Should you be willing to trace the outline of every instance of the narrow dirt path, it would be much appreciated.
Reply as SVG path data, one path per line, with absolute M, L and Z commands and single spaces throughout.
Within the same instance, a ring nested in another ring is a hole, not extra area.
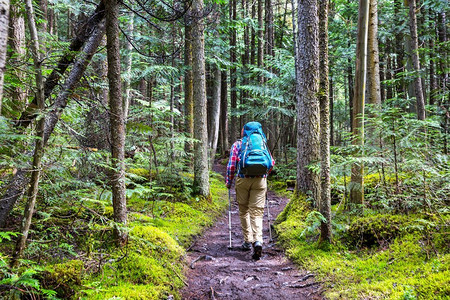
M 235 200 L 234 189 L 232 189 L 232 250 L 228 249 L 229 242 L 228 221 L 228 213 L 219 219 L 215 225 L 207 230 L 191 247 L 187 255 L 190 269 L 187 273 L 187 285 L 182 291 L 182 299 L 275 299 L 279 300 L 286 299 L 292 300 L 297 299 L 323 299 L 320 295 L 320 285 L 314 282 L 314 275 L 302 270 L 298 270 L 296 266 L 285 257 L 283 250 L 276 245 L 276 241 L 269 241 L 269 234 L 267 212 L 267 207 L 264 216 L 264 235 L 263 253 L 261 259 L 256 261 L 251 258 L 253 252 L 240 249 L 243 239 L 240 227 L 237 204 Z M 280 197 L 269 191 L 268 196 L 270 213 L 273 220 L 283 210 L 289 199 Z

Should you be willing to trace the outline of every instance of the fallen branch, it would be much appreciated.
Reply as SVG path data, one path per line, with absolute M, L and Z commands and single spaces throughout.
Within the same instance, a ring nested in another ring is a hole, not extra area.
M 311 282 L 313 283 L 309 283 L 300 285 L 287 285 L 287 287 L 294 288 L 304 288 L 312 286 L 321 283 L 319 282 Z
M 189 285 L 182 277 L 173 267 L 171 264 L 169 264 L 172 270 L 177 276 L 185 285 L 185 286 L 189 286 Z

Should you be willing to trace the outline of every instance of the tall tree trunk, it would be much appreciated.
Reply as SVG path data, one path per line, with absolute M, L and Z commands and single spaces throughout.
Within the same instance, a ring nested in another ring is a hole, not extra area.
M 353 130 L 353 113 L 354 93 L 354 82 L 352 65 L 352 59 L 348 57 L 347 74 L 348 95 L 349 103 L 349 111 L 350 129 L 351 133 Z M 350 48 L 350 43 L 349 46 Z
M 91 36 L 86 43 L 82 53 L 78 57 L 71 70 L 68 77 L 63 85 L 59 94 L 45 118 L 45 123 L 43 143 L 44 147 L 45 147 L 49 139 L 67 104 L 68 98 L 72 93 L 77 84 L 83 75 L 87 67 L 100 44 L 104 36 L 105 26 L 103 21 L 95 27 Z M 29 179 L 26 175 L 28 171 L 29 167 L 25 167 L 18 170 L 9 183 L 6 191 L 0 200 L 0 228 L 4 227 L 9 214 L 17 200 L 23 195 L 25 188 L 29 184 Z
M 434 41 L 432 38 L 430 41 L 429 47 L 431 50 L 429 62 L 429 91 L 430 89 L 429 96 L 429 103 L 430 105 L 434 105 L 436 101 L 436 97 L 435 97 L 438 90 L 438 87 L 436 77 L 436 72 L 435 63 L 433 59 L 432 58 L 436 55 L 432 54 L 435 50 L 435 46 Z
M 7 43 L 8 37 L 9 15 L 10 4 L 8 0 L 0 0 L 0 114 L 1 116 L 2 104 L 3 89 L 4 81 L 4 77 L 6 62 Z
M 234 27 L 231 29 L 230 42 L 230 64 L 231 62 L 230 71 L 230 93 L 231 111 L 230 138 L 233 143 L 238 137 L 238 118 L 236 117 L 237 109 L 237 86 L 236 61 L 236 41 L 237 35 L 236 30 Z M 230 18 L 231 22 L 235 23 L 237 19 L 237 10 L 236 8 L 237 4 L 237 0 L 231 0 L 230 9 Z
M 127 41 L 126 46 L 126 53 L 127 53 L 125 61 L 126 69 L 125 68 L 126 78 L 124 84 L 125 94 L 123 106 L 123 117 L 126 124 L 128 116 L 129 108 L 131 97 L 131 84 L 132 52 L 132 45 L 130 41 Z M 134 28 L 134 13 L 129 13 L 129 19 L 127 29 L 127 34 L 130 39 L 132 39 Z
M 329 91 L 330 87 L 329 83 L 328 44 L 328 0 L 319 0 L 319 52 L 320 84 L 319 96 L 320 108 L 320 144 L 321 166 L 321 195 L 319 208 L 321 213 L 325 218 L 327 222 L 321 222 L 321 230 L 320 241 L 331 243 L 332 236 L 331 223 L 331 194 L 330 171 L 330 118 Z
M 393 68 L 393 64 L 391 54 L 391 42 L 389 39 L 386 46 L 386 67 L 385 74 L 386 80 L 390 81 L 391 80 L 393 79 L 392 72 Z M 393 85 L 391 84 L 387 84 L 386 87 L 386 99 L 392 99 L 393 97 Z
M 242 61 L 241 75 L 242 79 L 242 85 L 247 86 L 249 83 L 249 78 L 248 74 L 249 70 L 248 66 L 250 58 L 250 47 L 248 47 L 250 42 L 249 37 L 249 25 L 245 23 L 244 28 L 243 41 L 245 46 L 241 57 Z M 249 12 L 249 0 L 242 0 L 242 7 L 243 5 L 242 14 L 242 19 L 248 18 Z M 242 90 L 240 94 L 240 102 L 242 107 L 247 101 L 249 96 L 248 91 Z M 247 114 L 245 115 L 241 115 L 241 123 L 241 129 L 248 120 Z
M 299 70 L 297 73 L 299 77 L 297 81 L 300 100 L 298 104 L 297 157 L 297 191 L 306 194 L 311 193 L 316 207 L 320 202 L 320 176 L 309 167 L 313 164 L 317 164 L 320 160 L 320 115 L 318 94 L 319 90 L 319 42 L 318 38 L 319 30 L 319 24 L 317 0 L 298 0 L 298 66 Z
M 396 33 L 395 36 L 395 47 L 394 51 L 396 51 L 396 65 L 394 71 L 394 76 L 397 81 L 396 85 L 397 95 L 399 97 L 403 97 L 405 92 L 404 81 L 400 73 L 404 71 L 404 47 L 403 49 L 404 42 L 404 38 L 402 30 L 403 26 L 403 20 L 404 20 L 402 12 L 402 0 L 394 0 L 394 21 Z
M 185 96 L 184 100 L 185 122 L 185 132 L 188 138 L 193 138 L 194 134 L 194 123 L 193 112 L 194 108 L 193 95 L 192 54 L 192 38 L 191 34 L 193 21 L 191 17 L 191 12 L 189 9 L 186 13 L 184 20 L 185 20 L 185 38 L 184 59 L 184 63 L 186 67 L 184 78 L 184 92 Z M 185 151 L 187 154 L 191 154 L 193 149 L 193 144 L 190 140 L 185 143 Z
M 257 65 L 260 69 L 261 68 L 263 67 L 264 59 L 263 61 L 264 55 L 264 28 L 263 17 L 264 19 L 263 10 L 263 1 L 265 0 L 257 0 L 258 2 L 257 14 L 258 22 L 258 37 L 257 58 Z M 258 80 L 261 84 L 263 78 L 260 74 L 258 77 Z
M 274 56 L 274 46 L 273 11 L 272 0 L 265 0 L 265 35 L 266 41 L 265 50 L 267 56 Z M 273 153 L 276 141 L 275 136 L 275 129 L 276 117 L 273 110 L 269 110 L 269 122 L 264 122 L 268 130 L 266 131 L 268 142 L 268 146 Z M 271 74 L 273 71 L 270 66 L 268 70 Z
M 217 148 L 219 131 L 220 111 L 221 101 L 220 96 L 221 98 L 221 69 L 217 66 L 213 66 L 213 71 L 212 75 L 213 83 L 212 104 L 211 127 L 211 136 L 210 147 L 211 151 L 210 155 L 211 159 L 211 168 L 213 165 L 216 152 Z
M 372 104 L 376 106 L 381 106 L 380 76 L 379 59 L 379 51 L 377 33 L 378 35 L 378 0 L 370 0 L 368 39 L 367 75 L 367 79 L 368 103 Z
M 369 13 L 369 0 L 361 0 L 359 3 L 358 26 L 356 53 L 355 84 L 353 111 L 353 137 L 352 144 L 356 146 L 360 147 L 356 154 L 358 156 L 362 156 L 363 153 L 362 148 L 364 144 L 364 115 L 365 93 L 365 87 L 367 68 L 368 29 Z M 357 204 L 363 204 L 364 200 L 364 167 L 362 162 L 357 162 L 352 164 L 350 202 Z
M 227 150 L 229 150 L 228 141 L 228 93 L 227 72 L 222 70 L 221 79 L 221 94 L 220 99 L 221 103 L 220 112 L 220 129 L 219 133 L 220 137 L 220 141 L 221 155 L 225 156 Z
M 12 266 L 16 266 L 20 257 L 22 256 L 27 240 L 36 201 L 37 194 L 39 189 L 39 180 L 40 176 L 41 162 L 44 152 L 44 136 L 45 118 L 42 118 L 37 121 L 36 132 L 38 139 L 36 140 L 33 161 L 31 177 L 31 183 L 28 194 L 28 197 L 21 226 L 21 235 L 17 241 L 11 264 Z M 31 41 L 30 47 L 34 63 L 36 86 L 36 97 L 39 111 L 43 112 L 45 108 L 44 84 L 42 70 L 42 62 L 37 28 L 34 16 L 34 10 L 32 0 L 26 0 L 25 5 L 26 9 Z
M 119 4 L 118 0 L 109 0 L 105 2 L 106 18 L 107 52 L 109 92 L 109 105 L 111 137 L 112 169 L 110 172 L 110 181 L 112 192 L 114 215 L 114 220 L 116 223 L 115 230 L 118 246 L 124 245 L 127 239 L 127 233 L 122 227 L 127 225 L 127 212 L 126 199 L 124 154 L 125 140 L 125 128 L 123 114 L 122 87 L 120 61 L 119 19 Z
M 193 86 L 194 108 L 194 137 L 197 141 L 194 148 L 194 189 L 200 196 L 210 198 L 209 183 L 208 154 L 207 140 L 208 142 L 206 107 L 207 102 L 206 95 L 205 61 L 204 44 L 204 26 L 202 17 L 203 15 L 203 0 L 193 0 L 192 7 L 192 11 L 195 18 L 192 28 L 193 73 Z
M 334 127 L 334 86 L 333 77 L 334 76 L 330 75 L 329 88 L 329 100 L 330 120 L 330 146 L 335 146 Z
M 414 70 L 416 74 L 414 80 L 415 94 L 416 98 L 417 112 L 417 118 L 420 120 L 425 120 L 426 113 L 425 112 L 425 104 L 423 92 L 422 83 L 420 72 L 420 65 L 418 51 L 419 46 L 418 45 L 417 29 L 416 6 L 416 0 L 408 0 L 409 6 L 409 23 L 411 39 L 411 57 Z
M 24 73 L 19 65 L 24 62 L 26 52 L 25 45 L 25 25 L 24 18 L 21 12 L 21 6 L 16 3 L 10 5 L 9 35 L 8 44 L 10 48 L 11 54 L 8 59 L 8 64 L 13 67 L 13 71 L 18 81 L 22 82 L 24 79 Z M 24 108 L 26 104 L 26 92 L 20 84 L 16 86 L 12 87 L 11 98 L 12 109 L 20 113 Z
M 256 35 L 255 26 L 253 25 L 249 27 L 251 27 L 250 47 L 250 62 L 249 62 L 251 65 L 255 65 L 256 61 L 256 57 L 257 53 L 256 51 L 257 47 L 256 40 Z M 256 2 L 258 1 L 255 1 L 251 3 L 251 19 L 254 20 L 256 16 L 257 12 L 257 7 Z
M 38 0 L 39 4 L 40 13 L 41 21 L 39 24 L 39 31 L 46 33 L 48 30 L 48 1 L 46 0 Z

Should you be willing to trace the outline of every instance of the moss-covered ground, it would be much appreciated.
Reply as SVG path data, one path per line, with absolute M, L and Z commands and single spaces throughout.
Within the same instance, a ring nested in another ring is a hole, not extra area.
M 449 235 L 450 213 L 385 214 L 368 210 L 358 214 L 336 210 L 337 206 L 333 207 L 334 244 L 330 245 L 318 245 L 319 225 L 310 206 L 305 197 L 289 195 L 293 198 L 277 220 L 276 230 L 279 236 L 279 241 L 286 249 L 288 256 L 301 266 L 316 274 L 316 280 L 321 281 L 325 298 L 330 299 L 450 299 L 450 239 Z M 275 184 L 275 188 L 282 189 L 284 184 Z
M 176 190 L 167 191 L 163 190 L 152 191 L 144 180 L 131 182 L 127 191 L 128 221 L 128 242 L 121 248 L 117 247 L 114 241 L 111 200 L 109 196 L 95 198 L 94 191 L 87 191 L 86 195 L 91 198 L 78 208 L 62 207 L 57 211 L 58 216 L 49 216 L 42 227 L 40 232 L 35 224 L 33 228 L 33 239 L 43 239 L 42 235 L 52 232 L 55 238 L 51 242 L 36 245 L 32 242 L 27 249 L 28 261 L 21 261 L 21 267 L 9 278 L 0 277 L 0 281 L 19 287 L 5 296 L 15 299 L 25 294 L 40 297 L 47 292 L 46 298 L 59 299 L 167 299 L 171 294 L 173 299 L 180 299 L 179 291 L 184 285 L 185 252 L 195 238 L 221 214 L 228 204 L 227 191 L 220 174 L 211 173 L 211 199 L 190 196 L 185 192 L 179 195 Z M 14 244 L 5 240 L 0 250 L 0 269 L 7 271 L 8 257 L 1 254 L 10 252 Z M 52 253 L 43 247 L 56 244 L 59 252 Z M 192 174 L 181 174 L 187 182 L 192 181 Z M 29 293 L 22 292 L 22 287 L 31 288 Z M 67 251 L 61 252 L 61 247 L 65 247 Z M 36 257 L 40 257 L 41 261 L 36 262 Z M 67 214 L 71 218 L 63 218 Z M 34 252 L 34 247 L 40 247 Z
M 185 202 L 171 201 L 159 201 L 150 203 L 141 198 L 132 197 L 129 202 L 130 211 L 129 218 L 129 242 L 127 246 L 119 251 L 115 250 L 109 253 L 101 271 L 93 273 L 83 279 L 83 287 L 75 296 L 90 299 L 167 299 L 168 295 L 173 295 L 174 299 L 179 299 L 178 291 L 184 286 L 183 271 L 184 264 L 183 259 L 186 249 L 195 236 L 201 233 L 205 227 L 211 225 L 227 205 L 226 191 L 221 176 L 214 174 L 211 179 L 211 200 L 198 198 L 192 198 Z

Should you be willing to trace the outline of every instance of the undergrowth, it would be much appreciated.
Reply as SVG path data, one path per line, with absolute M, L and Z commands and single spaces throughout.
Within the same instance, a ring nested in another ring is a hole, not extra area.
M 448 234 L 450 214 L 427 213 L 403 214 L 385 214 L 368 209 L 362 215 L 335 210 L 339 204 L 333 205 L 333 222 L 334 244 L 324 248 L 318 244 L 319 228 L 318 212 L 311 209 L 311 205 L 304 196 L 292 197 L 292 200 L 278 218 L 276 227 L 280 243 L 285 247 L 290 258 L 303 267 L 315 273 L 317 281 L 321 282 L 325 298 L 330 299 L 447 299 L 450 294 L 450 240 Z M 274 185 L 279 188 L 284 185 L 279 183 Z
M 179 291 L 184 285 L 184 260 L 185 250 L 190 244 L 195 236 L 201 233 L 205 227 L 211 225 L 227 205 L 226 192 L 222 178 L 219 174 L 211 173 L 211 199 L 196 197 L 188 197 L 185 193 L 179 197 L 176 191 L 168 191 L 158 190 L 158 197 L 153 197 L 151 187 L 143 185 L 147 182 L 140 177 L 129 184 L 128 197 L 128 243 L 122 248 L 116 248 L 113 238 L 112 206 L 109 193 L 102 191 L 96 194 L 93 190 L 85 190 L 85 200 L 77 207 L 63 206 L 47 215 L 45 221 L 39 219 L 33 227 L 33 242 L 28 246 L 26 255 L 31 260 L 22 260 L 19 269 L 9 270 L 7 266 L 9 258 L 5 255 L 0 255 L 1 284 L 9 284 L 13 289 L 2 296 L 14 299 L 26 295 L 36 298 L 58 299 L 166 299 L 171 295 L 176 299 L 180 299 Z M 0 253 L 7 253 L 13 245 L 11 237 L 15 233 L 1 235 L 6 243 L 2 244 Z M 47 240 L 45 234 L 51 234 L 56 240 L 42 244 L 35 242 Z M 181 175 L 188 185 L 192 179 L 192 175 L 186 173 Z M 46 248 L 49 253 L 37 253 Z

